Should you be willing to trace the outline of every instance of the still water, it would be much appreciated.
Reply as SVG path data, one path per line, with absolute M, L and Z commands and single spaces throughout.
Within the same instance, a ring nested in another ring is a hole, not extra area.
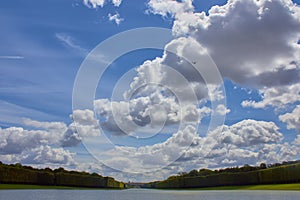
M 278 191 L 186 191 L 164 190 L 155 190 L 133 189 L 127 190 L 0 190 L 0 200 L 120 200 L 188 200 L 292 200 L 300 200 L 300 192 Z

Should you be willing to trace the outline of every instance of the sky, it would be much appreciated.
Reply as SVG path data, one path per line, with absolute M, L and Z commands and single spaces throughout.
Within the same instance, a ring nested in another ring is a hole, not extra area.
M 20 163 L 37 167 L 65 168 L 74 170 L 96 172 L 106 176 L 112 176 L 121 181 L 136 181 L 143 182 L 164 179 L 171 175 L 196 169 L 207 168 L 213 169 L 245 165 L 258 165 L 263 162 L 267 164 L 300 159 L 300 0 L 102 0 L 27 0 L 3 0 L 0 7 L 0 161 L 4 163 Z

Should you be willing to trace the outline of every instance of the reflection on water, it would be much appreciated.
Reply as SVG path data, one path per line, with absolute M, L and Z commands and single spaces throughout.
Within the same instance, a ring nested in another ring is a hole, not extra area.
M 132 200 L 179 200 L 250 200 L 296 200 L 300 199 L 300 192 L 296 191 L 189 191 L 181 190 L 183 191 L 167 190 L 155 190 L 133 189 L 127 190 L 0 190 L 0 200 L 61 200 Z

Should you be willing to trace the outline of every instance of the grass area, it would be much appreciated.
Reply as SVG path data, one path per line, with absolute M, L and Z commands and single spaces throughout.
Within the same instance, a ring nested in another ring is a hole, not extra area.
M 280 184 L 264 185 L 260 185 L 242 186 L 226 186 L 218 187 L 202 188 L 198 188 L 194 190 L 300 190 L 300 183 L 296 183 L 294 184 Z
M 76 187 L 58 186 L 52 186 L 34 185 L 16 184 L 0 184 L 0 190 L 18 189 L 60 189 L 77 190 L 88 190 L 99 189 L 97 188 L 88 188 Z M 103 188 L 98 188 L 101 189 Z

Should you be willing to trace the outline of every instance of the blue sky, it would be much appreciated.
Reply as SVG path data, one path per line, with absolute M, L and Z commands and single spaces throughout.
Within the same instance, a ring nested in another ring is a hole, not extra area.
M 300 145 L 300 121 L 299 117 L 300 87 L 299 76 L 300 4 L 298 0 L 251 1 L 239 0 L 184 0 L 180 1 L 134 0 L 113 1 L 107 0 L 49 0 L 41 1 L 3 0 L 0 7 L 0 95 L 0 160 L 8 163 L 17 162 L 42 167 L 46 166 L 55 167 L 62 165 L 67 168 L 82 170 L 96 171 L 105 175 L 111 175 L 123 180 L 152 180 L 164 178 L 179 171 L 187 171 L 194 168 L 208 167 L 213 168 L 257 163 L 299 159 Z M 175 63 L 173 56 L 163 50 L 153 49 L 146 49 L 130 52 L 120 57 L 111 64 L 100 81 L 95 96 L 95 107 L 93 111 L 82 110 L 75 113 L 72 109 L 72 97 L 73 87 L 78 70 L 90 51 L 106 39 L 124 31 L 144 27 L 154 27 L 167 28 L 173 31 L 173 39 L 165 46 L 178 54 L 174 56 L 196 59 L 201 49 L 195 49 L 198 44 L 207 51 L 220 72 L 223 81 L 209 85 L 217 90 L 211 91 L 203 82 L 202 78 L 195 80 L 190 70 L 193 66 L 184 61 Z M 183 92 L 184 88 L 174 82 L 170 83 L 172 78 L 164 66 L 170 66 L 186 77 L 197 96 L 197 106 L 188 101 L 178 107 L 178 99 L 168 94 L 169 90 L 149 87 L 142 88 L 140 95 L 130 97 L 131 113 L 124 113 L 124 101 L 109 99 L 118 80 L 130 70 L 135 69 L 132 79 L 122 85 L 127 91 L 135 90 L 146 80 L 159 79 L 158 84 L 169 85 L 173 94 Z M 220 120 L 224 120 L 223 131 L 215 127 L 209 134 L 206 131 L 214 112 Z M 161 132 L 154 136 L 148 136 L 161 122 L 160 116 L 165 116 L 166 123 Z M 125 148 L 119 154 L 106 146 L 105 135 L 120 148 Z M 87 138 L 86 146 L 90 145 L 95 158 L 90 157 L 80 141 L 79 135 Z M 183 148 L 176 139 L 181 138 L 195 138 L 188 144 L 193 144 L 190 149 Z M 226 93 L 218 100 L 211 99 L 219 90 L 223 83 Z M 110 103 L 114 104 L 119 115 L 114 120 Z M 103 131 L 97 143 L 92 146 L 94 134 Z M 159 146 L 164 148 L 160 154 L 149 153 Z M 140 128 L 127 127 L 130 120 L 138 124 Z M 125 129 L 117 128 L 118 120 L 125 123 Z M 188 121 L 181 121 L 175 117 L 179 113 Z M 210 109 L 213 102 L 219 105 L 218 110 Z M 21 143 L 22 139 L 34 139 L 32 143 Z M 149 120 L 149 113 L 153 112 L 153 125 Z M 169 152 L 171 142 L 173 147 L 179 152 Z M 142 139 L 131 137 L 137 134 L 146 138 Z M 131 174 L 123 168 L 141 173 Z M 190 162 L 180 162 L 179 156 Z M 75 128 L 74 117 L 79 127 Z M 207 153 L 202 155 L 205 149 L 210 149 Z M 129 151 L 133 156 L 126 157 Z M 19 142 L 10 138 L 19 138 Z M 45 155 L 42 159 L 36 155 Z M 160 155 L 169 155 L 167 159 Z M 199 163 L 194 160 L 204 159 Z M 16 152 L 11 149 L 22 149 Z M 141 152 L 148 152 L 144 156 Z M 132 149 L 139 147 L 145 149 Z

